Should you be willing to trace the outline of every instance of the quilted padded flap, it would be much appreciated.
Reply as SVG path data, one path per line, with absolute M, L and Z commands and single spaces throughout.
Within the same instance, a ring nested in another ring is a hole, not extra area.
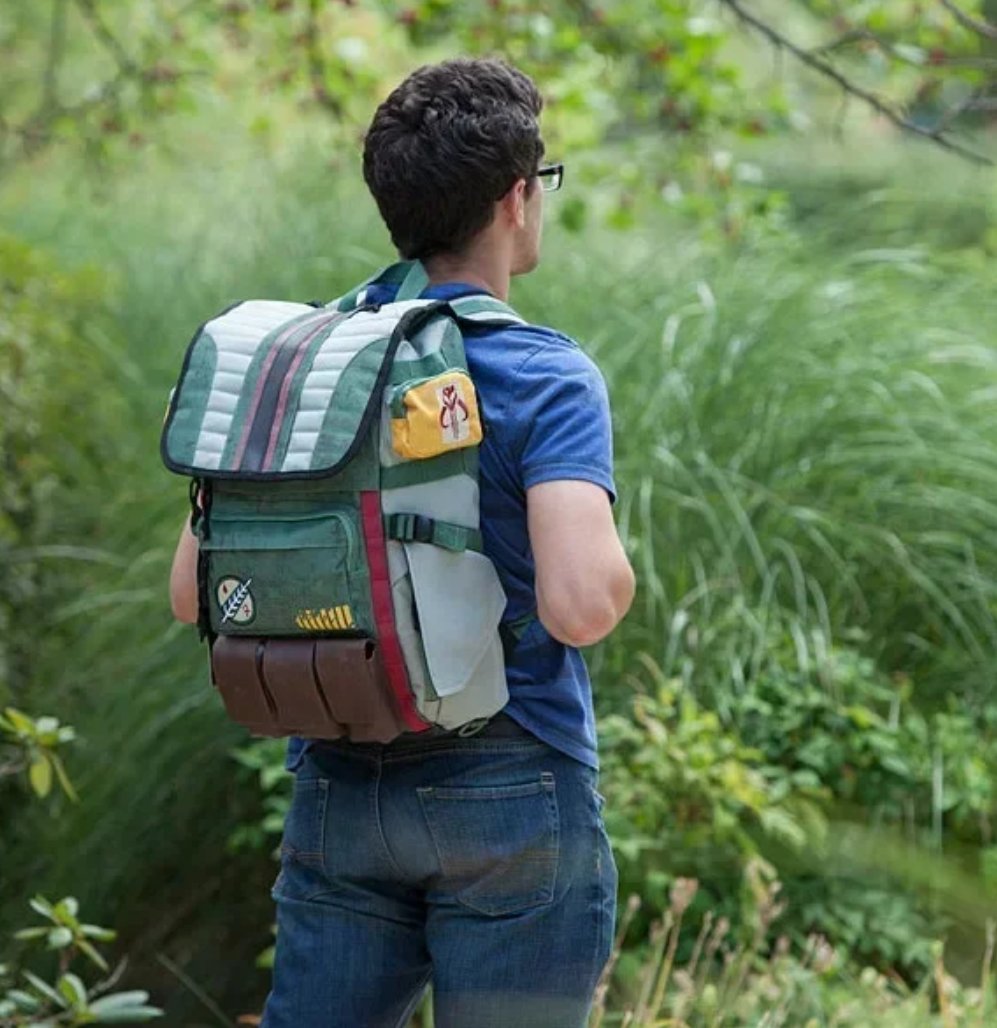
M 228 479 L 261 480 L 320 477 L 335 473 L 353 457 L 370 426 L 391 357 L 389 345 L 398 322 L 407 311 L 424 303 L 398 303 L 346 312 L 277 301 L 249 301 L 234 306 L 201 326 L 190 344 L 179 383 L 173 393 L 162 437 L 162 454 L 166 466 L 177 473 Z

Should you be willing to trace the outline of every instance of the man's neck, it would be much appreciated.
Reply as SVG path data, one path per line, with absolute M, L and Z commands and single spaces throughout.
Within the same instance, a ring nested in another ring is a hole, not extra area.
M 423 262 L 432 285 L 437 285 L 456 282 L 469 284 L 483 289 L 504 302 L 508 300 L 510 281 L 508 262 L 493 250 L 490 255 L 487 251 L 454 257 L 446 255 L 439 255 L 427 259 Z

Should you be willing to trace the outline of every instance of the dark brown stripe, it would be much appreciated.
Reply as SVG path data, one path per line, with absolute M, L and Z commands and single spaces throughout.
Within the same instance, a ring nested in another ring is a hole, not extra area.
M 329 318 L 328 314 L 320 317 L 319 323 L 308 322 L 301 333 L 297 333 L 282 343 L 266 377 L 239 470 L 257 472 L 262 470 L 283 382 L 299 351 L 304 347 L 322 330 Z

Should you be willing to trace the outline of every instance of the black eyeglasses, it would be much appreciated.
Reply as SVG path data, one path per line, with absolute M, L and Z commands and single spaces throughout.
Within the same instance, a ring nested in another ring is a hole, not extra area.
M 536 172 L 536 177 L 540 179 L 542 188 L 544 192 L 556 191 L 560 189 L 562 185 L 564 177 L 564 163 L 558 163 L 542 167 Z

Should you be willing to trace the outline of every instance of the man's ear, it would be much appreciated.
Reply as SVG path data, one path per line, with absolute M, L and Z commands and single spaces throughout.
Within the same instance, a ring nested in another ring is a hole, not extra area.
M 525 209 L 526 201 L 526 191 L 527 183 L 525 179 L 518 179 L 505 195 L 499 202 L 504 215 L 512 225 L 518 229 L 524 229 L 526 221 Z

